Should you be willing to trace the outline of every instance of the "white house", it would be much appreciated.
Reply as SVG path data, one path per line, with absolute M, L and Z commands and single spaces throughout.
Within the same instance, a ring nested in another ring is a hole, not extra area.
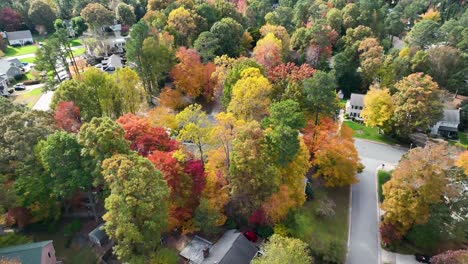
M 10 81 L 14 80 L 16 76 L 23 74 L 21 67 L 22 67 L 21 63 L 18 64 L 19 61 L 16 59 L 7 60 L 5 59 L 0 59 L 0 76 L 6 76 L 9 81 Z
M 352 93 L 350 99 L 347 101 L 346 106 L 346 114 L 351 118 L 353 118 L 357 120 L 362 120 L 361 115 L 360 115 L 364 106 L 364 94 L 360 94 Z
M 20 31 L 8 32 L 6 33 L 9 44 L 10 45 L 21 45 L 21 46 L 29 44 L 33 44 L 34 42 L 32 35 L 30 30 L 22 30 L 24 31 Z
M 444 112 L 442 120 L 438 121 L 431 129 L 431 133 L 435 135 L 437 135 L 449 138 L 456 138 L 458 133 L 458 127 L 460 123 L 460 110 L 454 110 L 444 109 Z

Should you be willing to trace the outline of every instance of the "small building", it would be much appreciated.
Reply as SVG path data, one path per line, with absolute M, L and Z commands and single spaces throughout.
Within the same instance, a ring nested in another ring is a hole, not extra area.
M 101 224 L 89 233 L 88 236 L 91 242 L 96 245 L 100 247 L 101 247 L 108 242 L 109 238 L 106 233 L 104 229 L 104 224 Z
M 9 44 L 10 45 L 12 46 L 17 45 L 21 45 L 21 46 L 35 43 L 30 30 L 22 30 L 24 31 L 20 31 L 8 32 L 6 33 Z
M 112 68 L 116 69 L 121 68 L 123 67 L 122 60 L 122 59 L 119 55 L 115 54 L 114 54 L 107 58 L 107 59 L 102 61 L 101 64 L 102 62 L 103 69 L 106 68 Z
M 52 240 L 45 241 L 39 242 L 20 245 L 3 248 L 0 248 L 0 259 L 13 260 L 19 261 L 20 263 L 27 264 L 56 264 L 57 262 L 55 254 L 55 251 Z
M 444 109 L 443 117 L 442 120 L 438 121 L 431 129 L 431 133 L 435 135 L 437 135 L 448 138 L 457 138 L 458 136 L 458 127 L 460 123 L 460 110 L 454 110 Z
M 225 232 L 221 238 L 214 244 L 210 246 L 211 242 L 196 236 L 179 254 L 191 264 L 249 264 L 256 255 L 258 251 L 257 247 L 245 237 L 242 233 L 237 230 L 232 229 Z
M 361 113 L 364 106 L 364 94 L 360 94 L 352 93 L 350 99 L 347 101 L 346 106 L 346 114 L 351 118 L 358 120 L 362 120 Z
M 22 66 L 21 63 L 19 63 L 21 66 L 19 66 L 16 61 L 19 61 L 16 59 L 8 60 L 4 59 L 0 59 L 0 76 L 6 76 L 6 78 L 10 81 L 14 80 L 16 76 L 18 76 L 23 74 L 22 70 Z

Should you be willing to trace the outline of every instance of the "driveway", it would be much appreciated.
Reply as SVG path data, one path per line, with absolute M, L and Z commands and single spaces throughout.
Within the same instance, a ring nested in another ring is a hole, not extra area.
M 359 139 L 355 139 L 355 145 L 360 157 L 361 161 L 365 166 L 364 171 L 358 175 L 360 182 L 352 186 L 351 196 L 352 194 L 351 223 L 348 253 L 346 264 L 361 264 L 365 263 L 374 264 L 380 263 L 380 246 L 378 242 L 378 217 L 376 187 L 376 174 L 377 167 L 383 164 L 396 164 L 407 150 L 406 149 Z
M 33 107 L 32 109 L 34 110 L 47 111 L 50 109 L 50 103 L 51 103 L 54 92 L 55 91 L 48 91 L 42 94 L 42 95 Z

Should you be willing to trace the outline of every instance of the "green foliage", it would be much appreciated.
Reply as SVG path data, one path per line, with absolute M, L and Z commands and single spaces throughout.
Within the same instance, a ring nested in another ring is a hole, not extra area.
M 81 16 L 78 16 L 71 19 L 70 24 L 73 29 L 75 32 L 76 36 L 81 36 L 88 28 L 84 20 Z
M 382 170 L 379 170 L 377 174 L 378 182 L 378 191 L 379 201 L 382 202 L 383 202 L 384 199 L 382 187 L 386 182 L 390 180 L 391 176 L 391 172 Z
M 219 38 L 220 47 L 218 51 L 217 55 L 221 55 L 225 54 L 231 57 L 237 57 L 240 53 L 241 49 L 239 44 L 242 39 L 244 30 L 241 24 L 240 24 L 231 18 L 223 18 L 223 19 L 213 24 L 210 31 L 218 40 Z
M 416 46 L 422 48 L 426 48 L 434 43 L 438 40 L 439 36 L 439 27 L 440 27 L 438 23 L 432 20 L 421 20 L 420 22 L 416 23 L 409 33 L 407 39 L 410 46 Z
M 63 235 L 67 237 L 71 237 L 81 229 L 81 221 L 78 219 L 74 219 L 72 222 L 66 225 L 65 226 L 63 229 Z
M 317 124 L 319 115 L 329 116 L 333 116 L 337 109 L 337 105 L 336 94 L 335 90 L 337 86 L 335 81 L 335 77 L 333 72 L 328 73 L 321 71 L 316 71 L 311 79 L 307 79 L 303 82 L 304 88 L 304 92 L 306 96 L 306 104 L 308 109 L 311 113 L 315 114 L 315 124 Z
M 116 9 L 116 17 L 122 24 L 130 26 L 134 24 L 132 23 L 135 23 L 136 18 L 133 7 L 130 5 L 123 3 L 119 3 Z
M 19 234 L 13 233 L 8 233 L 1 236 L 0 237 L 0 248 L 18 245 L 29 243 L 33 242 L 31 240 L 31 239 L 25 236 Z
M 241 77 L 241 73 L 245 70 L 249 68 L 256 68 L 260 70 L 263 75 L 264 71 L 263 67 L 253 60 L 249 59 L 244 59 L 242 60 L 238 60 L 233 64 L 231 69 L 228 73 L 226 78 L 224 82 L 224 86 L 223 93 L 221 99 L 223 106 L 227 108 L 231 100 L 232 94 L 232 88 Z
M 175 264 L 179 263 L 179 259 L 180 259 L 178 252 L 172 249 L 166 248 L 161 248 L 157 250 L 155 254 L 151 256 L 151 263 L 154 264 Z
M 206 31 L 201 33 L 195 41 L 194 43 L 194 47 L 203 59 L 204 63 L 205 62 L 213 60 L 216 55 L 219 48 L 220 48 L 219 43 L 219 41 L 214 34 L 208 31 Z
M 274 231 L 272 227 L 265 225 L 264 225 L 256 228 L 256 234 L 257 232 L 259 236 L 263 238 L 267 238 L 271 237 L 274 233 Z
M 284 237 L 276 234 L 271 236 L 268 242 L 267 241 L 263 247 L 263 250 L 265 254 L 257 258 L 254 258 L 252 262 L 254 264 L 284 263 L 297 264 L 313 263 L 313 259 L 310 257 L 309 252 L 308 245 L 299 239 Z
M 30 3 L 28 14 L 28 18 L 31 23 L 36 26 L 41 26 L 45 27 L 46 31 L 52 31 L 54 28 L 54 22 L 56 18 L 56 14 L 54 9 L 46 2 L 42 0 L 35 0 Z

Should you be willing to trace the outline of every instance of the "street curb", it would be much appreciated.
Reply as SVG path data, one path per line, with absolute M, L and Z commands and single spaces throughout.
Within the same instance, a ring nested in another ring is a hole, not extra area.
M 349 203 L 348 220 L 348 234 L 347 245 L 346 262 L 347 262 L 350 250 L 350 246 L 351 230 L 352 225 L 351 225 L 352 207 L 352 185 L 350 185 L 349 188 Z
M 374 177 L 375 183 L 375 189 L 377 209 L 376 211 L 377 213 L 377 239 L 378 245 L 377 243 L 378 249 L 378 264 L 382 264 L 381 250 L 380 231 L 380 203 L 378 193 L 378 173 L 380 166 L 380 164 L 376 169 Z

